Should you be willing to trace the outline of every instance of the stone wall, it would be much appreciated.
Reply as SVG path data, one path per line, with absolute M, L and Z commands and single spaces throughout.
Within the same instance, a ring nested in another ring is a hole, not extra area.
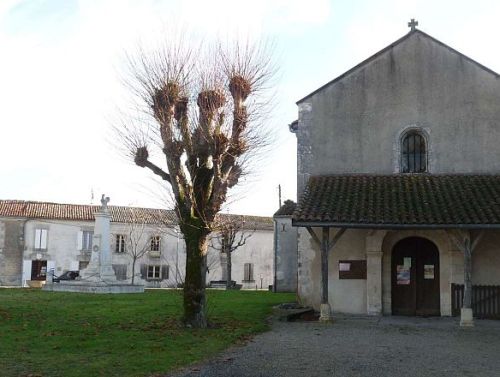
M 7 286 L 19 286 L 21 283 L 22 270 L 23 238 L 23 229 L 25 220 L 19 219 L 0 219 L 0 285 Z
M 400 172 L 399 140 L 406 129 L 421 129 L 428 139 L 430 173 L 500 173 L 500 149 L 497 145 L 500 137 L 500 80 L 497 76 L 417 32 L 404 41 L 340 79 L 298 103 L 299 119 L 297 136 L 298 170 L 298 198 L 302 192 L 309 176 L 323 174 L 357 173 L 388 174 Z
M 290 216 L 274 217 L 275 225 L 275 284 L 274 291 L 279 292 L 296 292 L 297 288 L 297 228 L 292 227 Z
M 334 312 L 357 314 L 392 314 L 391 300 L 391 266 L 392 250 L 396 243 L 407 237 L 421 237 L 432 241 L 439 249 L 440 301 L 441 316 L 451 316 L 451 283 L 463 284 L 463 255 L 450 240 L 444 230 L 432 230 L 384 231 L 378 244 L 368 244 L 374 230 L 350 230 L 346 231 L 329 255 L 329 301 Z M 320 276 L 320 251 L 304 228 L 300 228 L 299 235 L 298 295 L 301 303 L 319 309 L 321 288 Z M 475 250 L 472 260 L 473 264 L 472 275 L 473 284 L 482 285 L 500 285 L 500 231 L 487 231 Z M 382 253 L 380 264 L 368 264 L 367 280 L 339 279 L 338 262 L 342 260 L 368 259 L 369 253 Z M 378 271 L 381 271 L 381 289 L 373 289 L 377 282 Z M 377 303 L 381 302 L 381 308 Z
M 366 230 L 347 230 L 330 252 L 329 257 L 329 282 L 328 286 L 329 292 L 329 302 L 334 312 L 357 314 L 367 314 L 367 279 L 339 279 L 339 260 L 366 260 L 365 244 Z M 321 288 L 321 264 L 319 247 L 313 243 L 312 239 L 304 228 L 300 228 L 299 233 L 298 298 L 302 304 L 314 307 L 319 311 Z M 316 231 L 321 238 L 319 227 Z

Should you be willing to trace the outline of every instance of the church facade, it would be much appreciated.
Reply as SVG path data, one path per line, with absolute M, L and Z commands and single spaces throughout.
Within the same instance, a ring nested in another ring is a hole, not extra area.
M 299 203 L 292 216 L 293 225 L 298 228 L 298 296 L 300 301 L 321 311 L 321 319 L 330 320 L 334 312 L 379 315 L 384 314 L 448 316 L 459 313 L 464 326 L 473 324 L 474 311 L 480 304 L 477 292 L 485 286 L 500 286 L 500 75 L 414 27 L 409 33 L 337 78 L 298 101 L 299 118 L 289 127 L 297 136 L 298 169 L 297 174 Z M 500 297 L 493 288 L 482 298 L 500 314 Z

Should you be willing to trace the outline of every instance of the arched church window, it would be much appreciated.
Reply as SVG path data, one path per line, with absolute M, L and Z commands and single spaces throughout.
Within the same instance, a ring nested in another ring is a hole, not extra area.
M 404 136 L 402 140 L 401 157 L 401 171 L 404 173 L 421 173 L 427 171 L 427 157 L 426 142 L 424 137 L 419 132 L 411 131 Z

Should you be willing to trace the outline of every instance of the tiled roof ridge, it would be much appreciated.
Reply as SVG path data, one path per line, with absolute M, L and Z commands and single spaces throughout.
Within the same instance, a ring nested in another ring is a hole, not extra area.
M 465 174 L 341 174 L 311 176 L 292 218 L 294 224 L 331 224 L 373 227 L 394 226 L 424 227 L 429 226 L 439 226 L 448 227 L 457 226 L 480 227 L 500 227 L 500 174 L 463 173 Z
M 100 205 L 84 204 L 59 203 L 44 201 L 19 200 L 0 199 L 0 216 L 9 217 L 18 217 L 34 219 L 51 219 L 81 221 L 93 221 L 95 212 L 101 207 Z M 117 205 L 108 205 L 109 211 L 112 217 L 112 222 L 130 222 L 130 213 L 134 210 L 139 211 L 138 216 L 146 223 L 161 223 L 173 225 L 178 223 L 177 217 L 173 209 L 167 209 L 140 207 Z M 221 216 L 242 216 L 246 221 L 254 223 L 250 226 L 259 229 L 267 229 L 272 227 L 272 217 L 249 215 L 227 214 L 222 213 Z
M 371 177 L 403 177 L 407 176 L 424 177 L 438 177 L 449 176 L 453 177 L 460 176 L 481 176 L 479 177 L 487 176 L 496 176 L 500 177 L 500 173 L 334 173 L 332 174 L 322 174 L 311 176 L 309 179 L 325 177 L 364 177 L 362 176 Z
M 69 203 L 65 203 L 46 201 L 25 200 L 13 199 L 0 199 L 0 203 L 4 203 L 9 202 L 9 203 L 30 204 L 40 204 L 59 205 L 78 206 L 82 206 L 94 208 L 98 208 L 102 206 L 98 204 L 89 204 Z M 123 208 L 146 209 L 157 210 L 174 211 L 165 209 L 148 207 L 140 207 L 120 205 L 108 205 L 108 208 L 114 207 Z

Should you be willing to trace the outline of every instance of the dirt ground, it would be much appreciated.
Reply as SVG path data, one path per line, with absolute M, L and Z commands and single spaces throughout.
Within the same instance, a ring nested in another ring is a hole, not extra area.
M 316 322 L 283 322 L 275 321 L 271 331 L 257 336 L 246 345 L 232 348 L 205 364 L 189 368 L 175 375 L 190 377 L 233 376 L 237 377 L 254 376 L 285 376 L 289 377 L 302 376 L 420 376 L 500 376 L 500 321 L 476 320 L 475 328 L 460 328 L 456 318 L 365 317 L 338 317 L 333 324 L 323 324 Z

